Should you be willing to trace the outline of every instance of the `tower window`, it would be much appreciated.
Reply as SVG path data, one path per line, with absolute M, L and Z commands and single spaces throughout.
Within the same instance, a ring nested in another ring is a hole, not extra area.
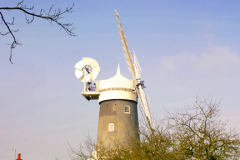
M 114 123 L 109 123 L 108 126 L 108 130 L 109 132 L 113 132 L 114 130 Z
M 124 109 L 124 113 L 129 114 L 130 114 L 130 106 L 125 106 Z

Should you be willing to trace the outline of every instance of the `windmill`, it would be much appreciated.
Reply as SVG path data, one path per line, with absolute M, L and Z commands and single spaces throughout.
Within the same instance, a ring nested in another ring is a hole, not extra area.
M 138 98 L 140 99 L 141 105 L 147 121 L 151 129 L 154 130 L 154 127 L 150 107 L 150 103 L 143 90 L 144 86 L 143 81 L 141 81 L 141 69 L 138 63 L 135 53 L 132 54 L 129 49 L 119 18 L 117 11 L 115 11 L 118 23 L 119 30 L 122 40 L 123 47 L 129 68 L 133 76 L 133 80 L 130 80 L 124 77 L 121 73 L 119 63 L 118 66 L 116 75 L 108 79 L 104 80 L 95 80 L 97 76 L 100 71 L 100 67 L 97 61 L 89 57 L 85 57 L 75 65 L 75 75 L 80 81 L 84 82 L 84 89 L 82 95 L 88 100 L 98 100 L 100 106 L 99 117 L 97 140 L 97 145 L 111 146 L 110 147 L 114 146 L 116 142 L 123 144 L 129 141 L 129 138 L 139 140 L 138 125 L 138 115 L 137 108 Z

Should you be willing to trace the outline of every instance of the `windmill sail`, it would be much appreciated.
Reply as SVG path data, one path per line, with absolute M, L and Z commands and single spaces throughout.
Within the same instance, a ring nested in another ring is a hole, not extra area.
M 134 64 L 133 62 L 136 74 L 135 72 L 136 75 L 136 78 L 140 80 L 141 76 L 141 72 L 142 72 L 139 64 L 136 56 L 134 50 L 133 51 L 133 60 Z
M 143 90 L 144 85 L 143 84 L 141 80 L 140 82 L 141 74 L 141 69 L 136 57 L 135 52 L 132 56 L 131 50 L 130 52 L 129 47 L 120 21 L 119 16 L 116 10 L 115 11 L 116 17 L 118 25 L 120 37 L 121 37 L 121 41 L 123 46 L 123 50 L 124 50 L 126 54 L 124 54 L 126 58 L 126 61 L 132 74 L 137 93 L 139 97 L 141 103 L 142 109 L 143 110 L 148 123 L 151 129 L 154 130 L 154 127 L 153 120 L 151 112 L 150 103 L 149 99 L 147 99 L 144 91 Z

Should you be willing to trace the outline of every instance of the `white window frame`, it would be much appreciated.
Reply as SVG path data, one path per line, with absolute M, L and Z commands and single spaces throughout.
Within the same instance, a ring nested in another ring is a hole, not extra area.
M 130 114 L 130 106 L 124 106 L 124 113 L 129 114 Z M 128 111 L 125 110 L 128 108 Z
M 114 123 L 109 123 L 108 126 L 108 131 L 110 132 L 114 132 L 115 131 L 115 127 Z

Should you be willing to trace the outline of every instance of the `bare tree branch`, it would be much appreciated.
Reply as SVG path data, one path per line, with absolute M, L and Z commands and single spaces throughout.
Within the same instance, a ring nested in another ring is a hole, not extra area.
M 177 155 L 186 155 L 186 158 L 200 159 L 202 158 L 207 160 L 220 159 L 233 159 L 239 156 L 240 149 L 239 147 L 240 143 L 239 138 L 239 134 L 234 130 L 226 131 L 226 123 L 223 123 L 218 119 L 220 115 L 220 103 L 208 98 L 204 99 L 197 99 L 193 105 L 189 106 L 182 112 L 168 113 L 167 118 L 172 122 L 170 127 L 175 130 L 173 135 L 175 143 L 175 150 L 178 151 Z
M 9 33 L 12 35 L 13 39 L 13 41 L 11 45 L 11 48 L 9 61 L 13 64 L 11 60 L 12 58 L 12 49 L 14 49 L 17 45 L 21 45 L 21 43 L 18 43 L 18 39 L 17 41 L 13 33 L 12 32 L 12 31 L 9 26 L 7 22 L 5 20 L 1 12 L 0 13 L 1 17 L 9 32 L 8 32 L 4 34 L 0 34 L 3 35 L 3 36 L 8 34 Z M 16 32 L 15 30 L 14 32 Z
M 29 7 L 26 6 L 28 5 L 23 5 L 24 0 L 20 2 L 19 1 L 16 7 L 0 7 L 0 11 L 3 10 L 8 10 L 6 11 L 14 10 L 18 10 L 24 13 L 27 25 L 33 22 L 35 18 L 35 17 L 47 20 L 50 24 L 55 23 L 61 27 L 65 32 L 71 36 L 75 36 L 77 35 L 73 32 L 74 28 L 75 27 L 70 27 L 74 24 L 72 23 L 63 23 L 59 22 L 60 19 L 64 17 L 62 16 L 66 13 L 70 13 L 74 12 L 72 10 L 74 6 L 74 3 L 69 9 L 68 7 L 63 11 L 62 12 L 60 8 L 53 10 L 54 5 L 53 4 L 47 12 L 43 9 L 40 10 L 39 14 L 37 14 L 33 11 L 34 7 L 35 6 Z M 14 25 L 14 21 L 15 19 L 13 16 L 13 21 L 10 23 L 5 20 L 2 12 L 0 12 L 1 17 L 2 21 L 6 27 L 8 31 L 5 33 L 0 33 L 3 36 L 10 34 L 13 38 L 13 42 L 9 45 L 11 45 L 10 56 L 9 60 L 12 64 L 12 51 L 17 45 L 21 45 L 15 37 L 13 33 L 13 32 L 17 32 L 20 30 L 12 30 L 10 27 L 10 25 Z M 30 19 L 27 17 L 29 16 L 33 17 Z

